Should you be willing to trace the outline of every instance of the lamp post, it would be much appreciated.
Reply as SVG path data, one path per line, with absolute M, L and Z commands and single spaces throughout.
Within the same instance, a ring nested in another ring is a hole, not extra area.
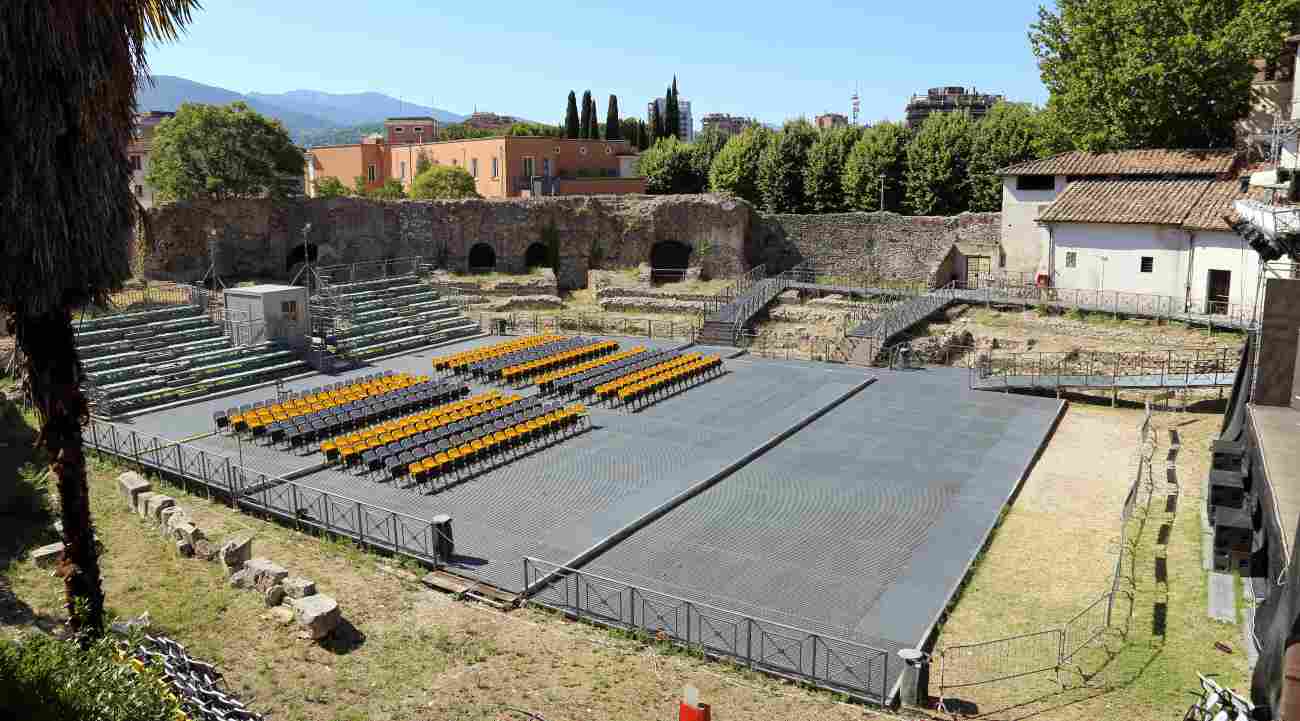
M 882 173 L 879 175 L 880 183 L 880 203 L 879 208 L 880 212 L 884 212 L 886 210 L 885 205 L 885 185 L 888 174 Z

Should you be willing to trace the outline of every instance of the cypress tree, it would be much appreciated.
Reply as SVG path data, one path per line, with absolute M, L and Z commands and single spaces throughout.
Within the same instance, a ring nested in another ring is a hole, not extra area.
M 650 144 L 650 132 L 645 121 L 639 120 L 638 119 L 637 146 L 639 150 L 644 150 L 648 148 Z
M 617 140 L 622 138 L 618 109 L 617 97 L 611 94 L 608 99 L 607 110 L 605 125 L 605 140 Z
M 668 87 L 666 94 L 665 103 L 664 134 L 667 136 L 680 137 L 680 116 L 675 87 L 676 81 L 674 76 L 673 86 Z
M 571 139 L 575 139 L 579 137 L 580 126 L 575 93 L 571 90 L 568 96 L 566 113 L 564 125 L 565 132 L 564 137 Z
M 581 115 L 579 137 L 583 139 L 589 139 L 591 136 L 592 119 L 591 108 L 591 94 L 590 90 L 585 90 L 582 100 L 582 111 Z
M 663 120 L 659 112 L 658 103 L 653 103 L 652 107 L 650 129 L 650 133 L 648 141 L 648 145 L 652 145 L 659 139 L 664 136 Z

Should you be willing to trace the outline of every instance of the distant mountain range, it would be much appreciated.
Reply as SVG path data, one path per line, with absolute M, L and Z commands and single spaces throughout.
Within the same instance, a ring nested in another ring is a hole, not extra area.
M 443 123 L 457 123 L 468 117 L 440 109 L 408 103 L 386 95 L 372 92 L 335 94 L 311 90 L 296 90 L 278 94 L 256 93 L 243 93 L 199 83 L 175 76 L 154 75 L 151 83 L 143 83 L 136 96 L 138 111 L 162 110 L 173 111 L 186 102 L 221 104 L 242 101 L 259 113 L 278 119 L 299 143 L 322 144 L 329 142 L 356 142 L 361 133 L 382 123 L 385 118 L 397 116 L 431 116 Z

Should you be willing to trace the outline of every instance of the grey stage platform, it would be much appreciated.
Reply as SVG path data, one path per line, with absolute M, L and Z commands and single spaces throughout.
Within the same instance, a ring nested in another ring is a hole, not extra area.
M 1056 400 L 985 393 L 968 389 L 963 371 L 877 371 L 877 382 L 722 482 L 618 544 L 586 568 L 594 573 L 624 579 L 657 590 L 893 651 L 917 645 L 926 637 L 1049 430 L 1061 406 Z

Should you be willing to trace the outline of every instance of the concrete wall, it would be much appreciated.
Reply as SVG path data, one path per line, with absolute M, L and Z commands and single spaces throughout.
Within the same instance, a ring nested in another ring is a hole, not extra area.
M 1010 273 L 1026 273 L 1035 274 L 1046 271 L 1046 255 L 1048 244 L 1048 232 L 1035 222 L 1040 213 L 1053 202 L 1066 187 L 1066 176 L 1055 176 L 1055 189 L 1044 191 L 1016 190 L 1016 175 L 1003 178 L 1001 238 L 1005 259 L 1005 270 Z
M 946 265 L 950 249 L 959 244 L 981 250 L 979 254 L 997 255 L 1001 221 L 998 213 L 969 213 L 951 217 L 903 216 L 890 213 L 843 213 L 811 215 L 763 215 L 755 222 L 751 262 L 767 264 L 769 271 L 784 270 L 806 260 L 816 259 L 820 264 L 850 272 L 874 274 L 885 277 L 944 284 L 965 267 L 955 259 Z
M 1053 282 L 1057 287 L 1071 289 L 1100 289 L 1176 296 L 1183 297 L 1187 271 L 1186 263 L 1187 233 L 1177 228 L 1149 225 L 1060 224 L 1053 227 L 1055 253 Z M 1143 273 L 1140 269 L 1142 256 L 1153 258 L 1152 273 Z M 1069 253 L 1075 253 L 1075 268 L 1068 267 Z
M 1053 228 L 1054 243 L 1053 282 L 1056 287 L 1071 289 L 1102 289 L 1173 296 L 1190 300 L 1192 312 L 1206 312 L 1209 270 L 1224 270 L 1231 273 L 1228 304 L 1248 308 L 1254 305 L 1259 275 L 1258 257 L 1239 236 L 1228 232 L 1200 231 L 1191 232 L 1169 226 L 1101 224 L 1055 224 Z M 1153 258 L 1152 273 L 1142 273 L 1140 268 L 1143 255 Z M 1067 268 L 1067 255 L 1075 253 L 1075 268 Z

